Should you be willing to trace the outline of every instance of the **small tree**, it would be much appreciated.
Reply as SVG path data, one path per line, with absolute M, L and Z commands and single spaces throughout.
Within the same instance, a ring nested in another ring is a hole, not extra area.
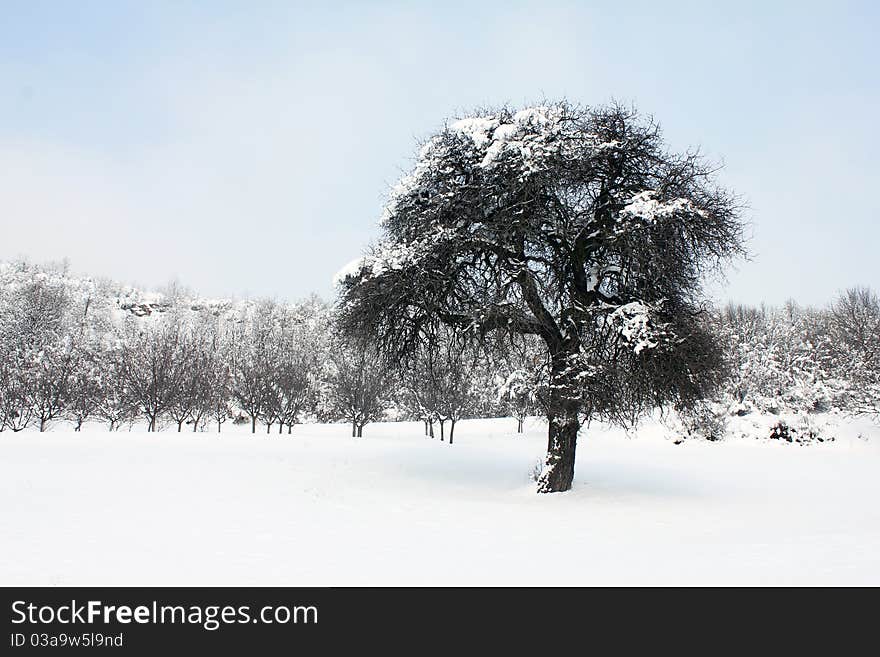
M 168 407 L 168 414 L 176 424 L 179 433 L 185 423 L 192 423 L 194 433 L 202 420 L 212 409 L 212 391 L 216 343 L 213 336 L 213 329 L 201 318 L 196 318 L 191 324 L 185 327 L 175 358 L 187 364 L 180 383 L 180 388 Z
M 424 422 L 425 435 L 434 438 L 434 424 L 438 419 L 440 412 L 439 388 L 434 384 L 432 373 L 433 367 L 431 350 L 423 349 L 418 351 L 406 367 L 402 367 L 401 379 L 397 396 L 399 402 L 408 412 L 413 417 Z
M 114 337 L 100 344 L 95 354 L 97 370 L 97 380 L 100 386 L 99 402 L 94 412 L 94 416 L 108 424 L 110 432 L 116 431 L 125 422 L 131 422 L 139 412 L 133 397 L 129 392 L 122 374 L 124 367 L 122 359 L 127 350 L 122 347 L 124 341 L 120 338 Z
M 523 433 L 524 420 L 529 416 L 538 414 L 541 410 L 540 397 L 546 397 L 546 360 L 540 345 L 530 336 L 519 336 L 518 339 L 508 341 L 503 345 L 504 349 L 494 349 L 493 358 L 503 375 L 496 380 L 496 395 L 505 413 L 517 420 L 517 433 Z
M 85 421 L 96 414 L 104 396 L 107 392 L 105 383 L 101 377 L 101 370 L 96 356 L 96 352 L 92 345 L 80 345 L 81 350 L 70 378 L 65 414 L 74 424 L 74 430 L 79 432 Z
M 232 374 L 230 364 L 230 350 L 217 329 L 211 336 L 211 346 L 209 351 L 204 375 L 206 388 L 206 412 L 217 427 L 217 432 L 220 433 L 222 425 L 232 416 L 231 400 L 232 394 Z
M 472 375 L 476 361 L 476 355 L 466 341 L 462 341 L 452 332 L 442 327 L 428 335 L 426 346 L 427 353 L 424 362 L 423 375 L 435 401 L 435 414 L 440 426 L 440 440 L 444 441 L 445 423 L 449 421 L 449 443 L 453 445 L 455 424 L 473 410 L 477 404 L 477 396 Z
M 257 419 L 262 417 L 268 404 L 268 390 L 266 365 L 264 361 L 251 359 L 249 347 L 243 347 L 241 351 L 237 351 L 234 360 L 234 373 L 231 390 L 233 399 L 249 417 L 251 421 L 252 433 L 255 433 Z
M 868 287 L 856 287 L 845 291 L 834 301 L 828 314 L 829 349 L 832 359 L 832 370 L 840 377 L 848 380 L 850 384 L 848 406 L 857 413 L 880 414 L 880 297 Z
M 50 421 L 60 416 L 67 401 L 70 379 L 77 356 L 77 351 L 66 322 L 71 308 L 71 299 L 65 286 L 63 273 L 59 271 L 41 271 L 24 263 L 19 263 L 23 280 L 5 301 L 2 328 L 9 351 L 10 365 L 16 372 L 10 381 L 15 383 L 16 393 L 8 398 L 19 407 L 9 418 L 14 420 L 14 427 L 7 420 L 7 425 L 18 430 L 27 426 L 31 417 L 37 423 L 40 431 L 44 431 Z
M 232 415 L 231 402 L 231 386 L 232 378 L 228 366 L 221 362 L 217 362 L 211 371 L 211 378 L 210 417 L 217 427 L 217 432 L 220 433 L 222 424 L 226 422 Z
M 385 398 L 387 379 L 387 369 L 380 360 L 374 346 L 364 340 L 353 340 L 347 341 L 339 340 L 334 344 L 330 355 L 332 370 L 328 380 L 329 403 L 336 415 L 352 424 L 352 437 L 361 437 L 365 424 L 380 420 L 385 409 Z
M 572 485 L 577 437 L 582 422 L 594 417 L 629 426 L 652 407 L 666 404 L 689 405 L 707 395 L 721 378 L 721 355 L 702 322 L 701 276 L 741 251 L 741 228 L 735 198 L 712 182 L 712 170 L 696 153 L 672 154 L 665 147 L 657 125 L 620 106 L 591 109 L 562 102 L 518 111 L 502 108 L 452 122 L 422 145 L 414 170 L 393 189 L 382 218 L 383 237 L 367 256 L 339 275 L 341 325 L 349 331 L 368 330 L 384 357 L 392 362 L 407 359 L 433 323 L 440 321 L 461 336 L 477 342 L 490 333 L 536 335 L 544 342 L 549 367 L 546 412 L 549 421 L 547 457 L 537 486 L 540 492 L 565 491 Z
M 31 379 L 28 387 L 31 407 L 40 432 L 45 431 L 49 422 L 62 414 L 69 400 L 73 376 L 77 365 L 78 356 L 76 348 L 69 336 L 65 336 L 36 348 L 29 349 L 26 356 L 31 362 L 28 369 Z
M 274 385 L 278 407 L 279 434 L 286 425 L 290 434 L 294 425 L 299 421 L 302 414 L 311 411 L 317 403 L 319 366 L 316 353 L 299 349 L 304 345 L 291 344 L 289 350 L 285 351 L 283 358 L 276 370 Z
M 252 433 L 255 433 L 257 420 L 270 418 L 273 423 L 277 415 L 277 407 L 274 403 L 271 382 L 274 372 L 276 355 L 275 350 L 275 315 L 276 307 L 274 302 L 266 301 L 257 305 L 250 316 L 242 319 L 233 331 L 231 352 L 233 377 L 231 391 L 233 400 L 247 413 L 251 420 Z
M 141 328 L 129 327 L 122 347 L 118 364 L 118 375 L 125 388 L 127 396 L 133 406 L 139 409 L 148 422 L 148 431 L 153 432 L 158 429 L 158 421 L 171 407 L 181 393 L 188 373 L 184 347 L 186 338 L 182 327 L 175 321 L 163 321 L 158 324 Z
M 499 400 L 503 403 L 507 413 L 517 421 L 517 433 L 522 434 L 525 419 L 530 415 L 534 415 L 537 404 L 536 394 L 538 389 L 532 372 L 524 369 L 515 369 L 499 382 L 498 389 Z
M 29 426 L 33 418 L 33 408 L 30 402 L 30 396 L 29 385 L 31 380 L 25 364 L 26 362 L 18 349 L 12 348 L 4 353 L 0 353 L 0 431 L 7 429 L 16 432 L 23 430 Z

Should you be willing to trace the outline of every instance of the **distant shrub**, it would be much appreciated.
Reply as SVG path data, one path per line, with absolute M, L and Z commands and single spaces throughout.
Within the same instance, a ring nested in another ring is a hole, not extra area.
M 664 423 L 671 431 L 675 443 L 679 444 L 689 438 L 695 438 L 715 442 L 723 440 L 727 432 L 727 420 L 724 412 L 720 412 L 713 403 L 704 402 L 696 405 L 690 409 L 676 411 L 665 418 Z
M 793 420 L 781 419 L 771 427 L 768 439 L 804 445 L 805 444 L 831 442 L 835 440 L 834 436 L 825 433 L 808 417 L 802 416 Z

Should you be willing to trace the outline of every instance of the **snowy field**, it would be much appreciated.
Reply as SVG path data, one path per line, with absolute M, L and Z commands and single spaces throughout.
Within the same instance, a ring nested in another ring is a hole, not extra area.
M 409 423 L 368 425 L 363 439 L 352 439 L 343 425 L 298 426 L 292 436 L 237 433 L 109 433 L 102 431 L 0 434 L 0 585 L 349 585 L 880 584 L 880 429 L 867 423 L 843 425 L 836 443 L 802 446 L 736 438 L 720 444 L 691 441 L 676 446 L 650 423 L 634 437 L 593 425 L 581 435 L 575 489 L 565 494 L 537 496 L 529 475 L 545 448 L 544 426 L 535 419 L 519 437 L 513 420 L 475 420 L 459 423 L 454 446 L 425 438 L 420 424 Z

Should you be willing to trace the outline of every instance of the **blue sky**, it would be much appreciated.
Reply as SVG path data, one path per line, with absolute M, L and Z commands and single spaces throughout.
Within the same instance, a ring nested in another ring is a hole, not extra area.
M 154 286 L 174 278 L 208 295 L 270 295 L 297 299 L 312 291 L 330 297 L 332 275 L 379 233 L 376 224 L 387 189 L 410 164 L 417 143 L 448 118 L 480 106 L 565 97 L 584 104 L 623 100 L 658 118 L 672 147 L 698 146 L 725 166 L 719 178 L 748 202 L 753 258 L 731 271 L 727 286 L 712 288 L 720 299 L 823 304 L 842 288 L 859 283 L 880 288 L 878 207 L 880 86 L 878 79 L 880 11 L 875 3 L 438 2 L 49 2 L 0 0 L 0 259 L 22 255 L 37 261 L 70 257 L 74 270 Z

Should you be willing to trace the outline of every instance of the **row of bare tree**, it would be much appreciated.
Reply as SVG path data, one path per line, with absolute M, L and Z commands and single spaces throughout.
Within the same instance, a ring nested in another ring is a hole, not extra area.
M 472 354 L 440 335 L 424 345 L 419 358 L 392 373 L 368 342 L 342 339 L 334 329 L 332 310 L 315 298 L 299 304 L 282 304 L 269 301 L 233 303 L 215 307 L 194 301 L 176 287 L 155 303 L 123 303 L 105 288 L 89 286 L 54 269 L 23 265 L 17 270 L 0 272 L 0 344 L 0 430 L 20 431 L 30 427 L 43 431 L 59 421 L 70 422 L 77 431 L 87 422 L 103 422 L 112 431 L 142 420 L 151 432 L 167 425 L 178 430 L 221 430 L 226 421 L 247 422 L 255 433 L 259 423 L 268 431 L 288 432 L 302 419 L 349 422 L 353 436 L 361 436 L 365 425 L 386 417 L 422 419 L 432 437 L 437 423 L 441 439 L 453 439 L 455 423 L 467 415 L 506 414 L 504 399 L 499 402 L 489 370 Z
M 112 431 L 141 417 L 151 432 L 167 422 L 181 431 L 186 425 L 197 431 L 212 424 L 219 431 L 227 420 L 248 417 L 254 432 L 258 422 L 289 432 L 305 413 L 329 419 L 353 418 L 360 426 L 377 416 L 374 411 L 350 410 L 352 404 L 343 400 L 352 375 L 344 369 L 356 365 L 339 344 L 329 341 L 329 310 L 316 300 L 288 306 L 271 302 L 243 303 L 218 313 L 179 300 L 161 305 L 162 311 L 142 316 L 135 315 L 92 290 L 84 295 L 74 279 L 35 267 L 22 267 L 20 271 L 7 272 L 0 291 L 0 430 L 47 429 L 53 421 L 70 421 L 78 431 L 87 420 L 106 422 Z
M 267 301 L 239 304 L 218 313 L 179 299 L 162 312 L 142 317 L 107 311 L 115 305 L 98 294 L 73 294 L 68 282 L 30 271 L 15 285 L 6 284 L 0 292 L 0 430 L 46 429 L 62 419 L 78 430 L 88 421 L 103 422 L 113 431 L 141 419 L 151 432 L 168 425 L 179 430 L 220 430 L 227 421 L 248 422 L 254 433 L 260 423 L 267 432 L 289 433 L 302 419 L 348 422 L 353 436 L 361 436 L 366 424 L 387 418 L 421 420 L 427 436 L 453 442 L 457 423 L 464 417 L 513 416 L 521 433 L 525 417 L 542 414 L 547 404 L 549 366 L 538 345 L 526 338 L 482 345 L 480 349 L 440 327 L 424 337 L 407 360 L 389 365 L 368 341 L 343 341 L 334 329 L 333 311 L 317 300 L 287 305 Z M 791 303 L 780 309 L 731 305 L 711 314 L 710 328 L 725 346 L 729 374 L 719 398 L 737 412 L 774 411 L 787 407 L 809 412 L 832 409 L 880 414 L 880 299 L 869 288 L 853 288 L 822 309 L 803 308 Z

